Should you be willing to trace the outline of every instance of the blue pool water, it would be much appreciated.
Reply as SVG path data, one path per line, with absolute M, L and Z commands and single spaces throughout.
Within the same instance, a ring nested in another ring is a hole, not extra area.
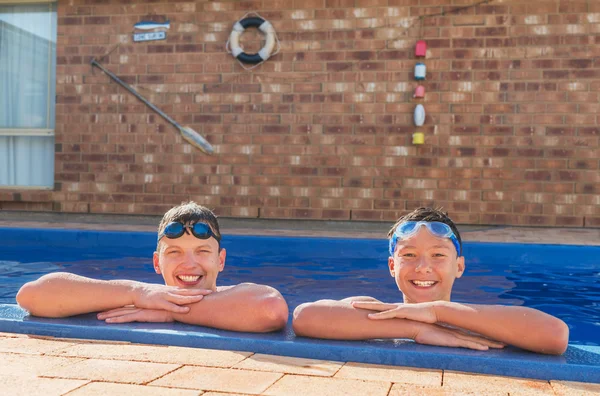
M 570 344 L 600 346 L 600 247 L 474 243 L 466 243 L 464 247 L 467 266 L 466 274 L 454 284 L 453 301 L 487 304 L 522 305 L 536 308 L 563 319 L 570 327 Z M 357 239 L 226 236 L 222 243 L 228 252 L 225 270 L 219 278 L 218 284 L 225 285 L 248 281 L 267 284 L 279 289 L 288 302 L 291 311 L 300 303 L 324 298 L 339 299 L 355 295 L 369 295 L 385 301 L 401 301 L 401 295 L 387 269 L 387 242 L 383 240 L 355 240 Z M 73 230 L 40 230 L 0 228 L 0 304 L 14 304 L 16 292 L 22 284 L 49 272 L 66 271 L 101 279 L 127 278 L 150 282 L 161 283 L 163 279 L 153 271 L 151 257 L 155 244 L 155 233 L 85 232 Z

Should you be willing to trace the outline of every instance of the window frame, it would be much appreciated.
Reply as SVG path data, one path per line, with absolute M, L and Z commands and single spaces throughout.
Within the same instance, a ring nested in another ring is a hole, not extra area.
M 55 136 L 55 129 L 49 128 L 4 128 L 0 127 L 0 136 Z M 47 4 L 58 3 L 58 0 L 0 0 L 0 5 L 21 4 Z M 56 74 L 52 76 L 49 75 L 48 85 L 52 84 L 50 78 L 53 77 L 56 85 Z M 51 109 L 49 105 L 47 111 L 48 118 Z M 48 95 L 50 95 L 50 89 L 48 89 Z M 48 57 L 50 58 L 51 54 L 49 52 Z M 56 103 L 55 105 L 54 111 L 56 111 Z
M 0 136 L 20 137 L 24 136 L 35 137 L 44 137 L 55 136 L 55 128 L 4 128 L 0 127 Z M 58 4 L 58 0 L 0 0 L 0 5 L 40 4 Z M 9 186 L 0 186 L 0 190 L 13 190 L 17 189 L 22 190 L 53 190 L 54 186 L 18 185 L 11 185 Z M 54 79 L 54 84 L 56 84 L 57 77 L 56 72 L 52 77 L 49 71 L 48 76 L 48 85 L 52 84 L 52 79 Z M 56 112 L 56 103 L 54 103 L 54 110 L 50 104 L 46 109 L 48 119 L 51 111 Z M 48 59 L 52 56 L 51 49 L 49 49 Z M 51 90 L 48 88 L 48 95 L 50 95 Z

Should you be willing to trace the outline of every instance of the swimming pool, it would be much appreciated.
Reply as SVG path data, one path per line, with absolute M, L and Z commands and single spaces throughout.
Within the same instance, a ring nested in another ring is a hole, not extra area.
M 336 342 L 295 338 L 290 329 L 269 335 L 249 335 L 208 329 L 180 324 L 151 324 L 106 325 L 89 315 L 75 318 L 55 320 L 28 317 L 13 305 L 2 306 L 0 310 L 0 331 L 8 331 L 87 338 L 126 339 L 141 342 L 247 350 L 296 356 L 449 369 L 548 379 L 567 379 L 600 383 L 600 247 L 472 243 L 466 243 L 464 248 L 467 264 L 466 274 L 455 283 L 453 301 L 495 304 L 517 304 L 537 308 L 565 320 L 571 329 L 569 352 L 560 357 L 537 355 L 513 349 L 483 352 L 424 346 L 402 341 Z M 272 285 L 281 291 L 292 310 L 300 303 L 323 298 L 339 299 L 353 295 L 370 295 L 385 301 L 400 301 L 401 296 L 387 270 L 386 240 L 238 236 L 226 236 L 222 244 L 228 251 L 226 267 L 219 279 L 221 285 L 250 281 Z M 66 271 L 102 279 L 127 278 L 158 283 L 163 279 L 152 270 L 151 254 L 155 246 L 155 233 L 144 233 L 0 228 L 0 304 L 15 304 L 16 291 L 24 283 L 48 272 Z M 186 339 L 177 339 L 176 334 L 186 334 Z

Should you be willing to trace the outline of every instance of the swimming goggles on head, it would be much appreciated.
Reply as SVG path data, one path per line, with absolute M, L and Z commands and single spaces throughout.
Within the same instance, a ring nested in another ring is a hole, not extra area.
M 389 242 L 389 251 L 391 256 L 393 256 L 398 240 L 402 240 L 410 237 L 416 234 L 422 226 L 425 226 L 431 234 L 437 237 L 450 239 L 454 246 L 459 256 L 461 256 L 462 252 L 461 246 L 456 236 L 449 225 L 441 222 L 412 221 L 408 221 L 400 224 L 396 229 Z
M 208 239 L 212 236 L 220 243 L 221 237 L 214 234 L 212 230 L 206 223 L 198 222 L 194 224 L 184 224 L 180 222 L 172 222 L 167 225 L 163 231 L 158 237 L 158 242 L 162 237 L 166 237 L 170 239 L 175 239 L 181 237 L 185 232 L 189 234 L 190 233 L 199 239 Z

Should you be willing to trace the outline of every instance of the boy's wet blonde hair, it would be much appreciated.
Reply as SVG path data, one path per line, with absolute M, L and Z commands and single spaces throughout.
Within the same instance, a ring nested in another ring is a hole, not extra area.
M 192 201 L 186 202 L 172 208 L 165 213 L 158 227 L 158 235 L 161 235 L 168 224 L 172 222 L 179 222 L 183 224 L 190 224 L 192 225 L 201 222 L 206 224 L 210 227 L 218 242 L 220 247 L 220 243 L 221 235 L 217 218 L 215 214 L 209 209 Z M 159 251 L 160 241 L 157 244 L 157 251 Z

